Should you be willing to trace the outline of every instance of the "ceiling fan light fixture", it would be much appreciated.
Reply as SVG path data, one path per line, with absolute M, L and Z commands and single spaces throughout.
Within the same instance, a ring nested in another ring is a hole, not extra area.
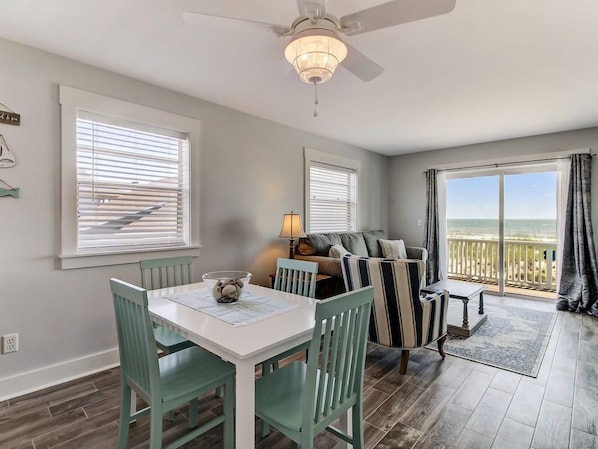
M 301 80 L 310 84 L 319 84 L 329 81 L 332 77 L 337 67 L 346 57 L 348 52 L 347 47 L 338 37 L 337 32 L 323 28 L 311 28 L 296 33 L 285 49 L 285 57 L 289 63 L 293 65 Z

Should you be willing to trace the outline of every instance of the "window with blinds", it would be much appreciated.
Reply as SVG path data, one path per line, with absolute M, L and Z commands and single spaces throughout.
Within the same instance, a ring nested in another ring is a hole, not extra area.
M 188 176 L 189 142 L 186 134 L 125 121 L 115 120 L 109 117 L 82 111 L 77 113 L 76 132 L 77 190 L 77 252 L 104 251 L 121 251 L 133 248 L 138 249 L 178 247 L 185 245 L 188 240 Z
M 357 178 L 355 170 L 311 161 L 309 168 L 309 194 L 308 198 L 309 218 L 308 228 L 310 233 L 356 231 L 356 206 Z

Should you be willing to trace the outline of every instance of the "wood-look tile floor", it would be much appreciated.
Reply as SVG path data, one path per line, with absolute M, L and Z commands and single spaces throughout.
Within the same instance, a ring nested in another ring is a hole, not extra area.
M 407 374 L 398 374 L 400 356 L 397 350 L 369 345 L 364 390 L 364 427 L 367 449 L 438 448 L 506 449 L 598 448 L 598 318 L 557 311 L 558 316 L 538 377 L 532 378 L 450 356 L 442 362 L 437 352 L 425 349 L 412 351 Z M 117 434 L 119 397 L 119 369 L 114 369 L 0 403 L 0 449 L 114 449 Z M 129 448 L 149 448 L 149 418 L 144 417 L 130 427 Z M 184 445 L 185 449 L 222 448 L 220 425 L 207 435 Z M 165 421 L 165 443 L 173 439 L 186 429 L 187 409 L 180 409 L 172 422 Z M 290 447 L 290 442 L 274 430 L 267 438 L 258 438 L 258 449 L 284 449 Z M 553 311 L 553 303 L 498 298 L 487 295 L 485 301 L 507 302 L 511 305 L 525 304 Z M 210 395 L 202 399 L 200 418 L 206 418 L 221 407 L 220 399 Z M 317 437 L 315 448 L 338 449 L 339 441 L 326 433 Z

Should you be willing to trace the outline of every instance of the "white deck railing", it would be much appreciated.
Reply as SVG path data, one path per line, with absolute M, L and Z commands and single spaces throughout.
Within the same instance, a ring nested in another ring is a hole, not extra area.
M 519 240 L 505 240 L 504 257 L 505 271 L 504 269 L 505 286 L 510 287 L 526 288 L 544 291 L 556 291 L 556 242 L 525 241 Z M 487 240 L 448 238 L 448 274 L 449 278 L 494 284 L 498 284 L 499 264 L 499 240 Z

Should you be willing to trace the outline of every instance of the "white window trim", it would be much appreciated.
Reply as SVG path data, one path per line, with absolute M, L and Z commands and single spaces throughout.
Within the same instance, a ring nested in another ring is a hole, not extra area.
M 59 89 L 59 100 L 61 108 L 61 252 L 59 256 L 62 269 L 69 269 L 131 263 L 136 263 L 142 258 L 167 257 L 178 255 L 198 255 L 200 246 L 199 237 L 199 197 L 200 121 L 186 117 L 117 99 L 61 85 Z M 77 252 L 77 202 L 76 129 L 77 113 L 79 109 L 168 129 L 176 130 L 189 136 L 189 152 L 190 186 L 189 199 L 190 241 L 188 245 L 180 248 L 150 249 L 139 251 L 128 250 L 120 252 L 103 252 L 83 254 Z
M 305 162 L 304 167 L 305 187 L 304 210 L 306 232 L 310 233 L 310 202 L 310 170 L 312 162 L 321 163 L 354 170 L 357 180 L 355 220 L 355 231 L 360 229 L 359 209 L 361 202 L 361 184 L 360 180 L 361 168 L 361 161 L 347 158 L 329 153 L 324 152 L 306 147 L 304 147 L 304 158 Z

